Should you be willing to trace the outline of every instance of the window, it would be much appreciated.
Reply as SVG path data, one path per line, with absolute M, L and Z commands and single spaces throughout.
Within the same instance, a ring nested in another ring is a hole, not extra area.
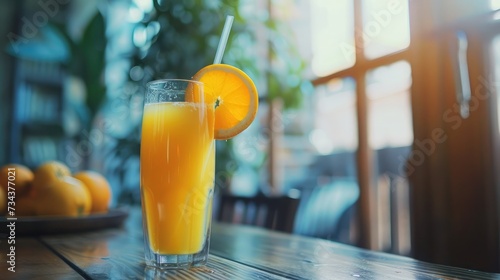
M 350 151 L 354 152 L 357 148 L 358 142 L 357 126 L 356 107 L 356 99 L 355 84 L 353 79 L 349 77 L 341 79 L 332 79 L 328 84 L 321 85 L 316 88 L 315 97 L 316 102 L 315 109 L 315 118 L 314 129 L 310 134 L 310 141 L 316 149 L 318 154 L 326 155 L 335 152 Z
M 490 6 L 492 10 L 496 10 L 500 9 L 500 0 L 490 0 Z
M 331 176 L 331 185 L 348 180 L 359 187 L 360 195 L 355 206 L 354 223 L 348 225 L 354 234 L 343 240 L 364 247 L 405 254 L 409 253 L 408 186 L 406 177 L 396 172 L 410 149 L 413 137 L 410 96 L 411 74 L 408 49 L 410 45 L 409 0 L 346 0 L 332 1 L 328 0 L 298 1 L 282 0 L 270 2 L 274 4 L 295 3 L 294 7 L 287 10 L 290 15 L 287 19 L 294 28 L 295 41 L 302 55 L 310 62 L 308 74 L 315 87 L 311 95 L 306 96 L 307 101 L 302 113 L 285 113 L 284 120 L 289 116 L 295 114 L 295 120 L 288 121 L 292 126 L 285 125 L 285 134 L 282 140 L 282 163 L 287 179 L 299 174 L 297 166 L 301 166 L 309 178 L 307 184 L 311 186 L 322 185 L 324 175 Z M 287 133 L 287 128 L 308 121 L 302 137 Z M 380 213 L 376 211 L 385 203 L 387 211 Z M 378 183 L 387 177 L 388 185 L 382 186 Z M 284 184 L 286 189 L 295 185 L 289 181 Z M 379 186 L 386 189 L 379 192 Z M 395 212 L 406 213 L 398 216 Z M 309 121 L 306 116 L 314 116 Z M 403 192 L 394 192 L 395 188 Z
M 369 71 L 366 76 L 367 86 L 366 92 L 369 102 L 368 114 L 370 147 L 376 150 L 389 147 L 411 146 L 413 139 L 410 96 L 411 76 L 411 68 L 409 63 L 405 61 L 400 61 L 389 65 L 379 67 Z
M 355 171 L 350 173 L 356 177 L 361 192 L 357 214 L 360 236 L 357 245 L 368 248 L 404 254 L 409 254 L 410 250 L 409 196 L 407 179 L 400 168 L 411 149 L 413 134 L 410 94 L 411 80 L 411 68 L 408 49 L 410 42 L 409 13 L 409 1 L 404 0 L 329 1 L 325 0 L 316 0 L 311 2 L 311 45 L 313 82 L 315 86 L 314 96 L 316 101 L 314 130 L 310 134 L 310 141 L 320 156 L 331 155 L 333 161 L 341 155 L 350 154 L 353 160 L 344 162 L 344 166 L 352 163 Z
M 314 128 L 309 137 L 318 157 L 335 156 L 347 152 L 355 151 L 355 175 L 361 190 L 356 213 L 359 227 L 357 245 L 372 249 L 411 255 L 416 258 L 432 262 L 494 272 L 500 271 L 500 239 L 498 235 L 500 220 L 498 196 L 500 188 L 500 89 L 500 39 L 499 0 L 458 1 L 354 0 L 349 3 L 342 1 L 312 1 L 310 5 L 311 18 L 317 23 L 311 24 L 311 40 L 305 35 L 299 43 L 304 48 L 308 43 L 311 60 L 316 60 L 310 72 L 315 89 Z M 322 25 L 319 17 L 342 14 Z M 412 192 L 410 197 L 408 179 L 405 172 L 411 173 Z M 344 128 L 355 121 L 355 131 Z M 470 112 L 462 111 L 461 104 L 467 104 Z M 485 98 L 489 91 L 496 100 Z M 410 209 L 413 223 L 410 228 Z
M 399 61 L 388 65 L 381 66 L 367 72 L 366 77 L 366 93 L 368 100 L 368 136 L 370 148 L 373 149 L 373 178 L 375 190 L 374 195 L 376 200 L 378 221 L 377 240 L 377 246 L 380 250 L 391 251 L 403 254 L 408 254 L 410 249 L 409 226 L 409 186 L 402 168 L 406 156 L 410 153 L 413 140 L 410 93 L 411 79 L 411 65 L 405 61 Z
M 354 44 L 353 0 L 339 0 L 335 1 L 327 0 L 315 0 L 311 2 L 311 35 L 312 60 L 311 64 L 314 75 L 322 76 L 353 66 L 355 62 L 355 56 L 351 55 Z
M 375 58 L 407 48 L 410 42 L 408 1 L 396 0 L 398 1 L 374 0 L 363 1 L 363 16 L 363 23 L 362 36 L 364 47 L 364 52 L 367 58 Z

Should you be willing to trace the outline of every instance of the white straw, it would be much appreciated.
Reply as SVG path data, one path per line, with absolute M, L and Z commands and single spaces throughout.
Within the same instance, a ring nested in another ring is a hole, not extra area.
M 218 46 L 215 57 L 213 64 L 220 64 L 222 60 L 222 58 L 228 39 L 230 31 L 234 18 L 234 16 L 228 15 L 226 18 L 225 24 L 222 33 Z

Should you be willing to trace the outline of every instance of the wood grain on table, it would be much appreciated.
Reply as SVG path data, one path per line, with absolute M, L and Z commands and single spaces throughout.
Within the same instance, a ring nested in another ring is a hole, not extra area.
M 186 270 L 157 270 L 146 266 L 144 260 L 142 226 L 140 209 L 132 209 L 124 227 L 74 234 L 47 235 L 38 237 L 24 237 L 16 239 L 16 274 L 7 274 L 6 255 L 8 249 L 6 239 L 1 239 L 0 279 L 169 279 L 352 279 L 500 279 L 498 274 L 483 272 L 428 263 L 405 257 L 362 249 L 325 240 L 281 233 L 248 226 L 213 223 L 210 254 L 207 266 Z
M 61 259 L 51 250 L 34 238 L 15 238 L 15 265 L 14 272 L 9 271 L 10 264 L 6 262 L 11 258 L 6 254 L 10 254 L 10 246 L 14 246 L 7 243 L 6 239 L 0 238 L 0 279 L 24 280 L 51 279 L 84 279 L 79 273 Z

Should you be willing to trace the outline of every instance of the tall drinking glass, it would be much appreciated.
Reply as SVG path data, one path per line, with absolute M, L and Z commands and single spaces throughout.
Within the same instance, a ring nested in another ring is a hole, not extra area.
M 148 83 L 145 101 L 142 129 L 140 168 L 141 193 L 146 265 L 162 268 L 186 268 L 205 264 L 208 256 L 210 234 L 215 161 L 214 122 L 214 106 L 205 104 L 202 83 L 188 80 L 158 80 Z

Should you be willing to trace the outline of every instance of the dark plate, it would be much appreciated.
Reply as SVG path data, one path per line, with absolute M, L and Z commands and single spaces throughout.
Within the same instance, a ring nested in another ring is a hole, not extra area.
M 100 214 L 94 214 L 82 217 L 17 217 L 17 220 L 13 220 L 8 217 L 0 217 L 0 234 L 9 234 L 11 230 L 8 226 L 11 222 L 15 222 L 15 236 L 32 236 L 54 234 L 79 233 L 82 232 L 109 228 L 120 227 L 128 216 L 128 210 L 124 208 L 118 208 L 116 209 L 110 209 L 108 213 Z

